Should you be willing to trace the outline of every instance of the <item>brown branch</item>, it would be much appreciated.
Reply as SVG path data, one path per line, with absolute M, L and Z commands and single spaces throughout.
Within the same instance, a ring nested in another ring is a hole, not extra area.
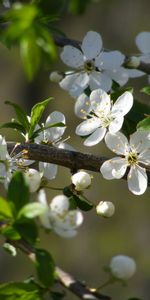
M 17 147 L 15 143 L 8 143 L 8 151 L 11 152 L 13 151 L 13 155 L 18 152 L 22 152 L 24 158 L 32 160 L 45 162 L 52 163 L 63 166 L 72 170 L 76 172 L 77 170 L 82 169 L 96 172 L 100 172 L 100 168 L 105 161 L 109 159 L 108 157 L 99 156 L 91 154 L 84 153 L 73 151 L 61 149 L 51 146 L 35 144 L 18 144 Z M 150 185 L 150 171 L 147 167 L 148 183 L 149 187 Z M 127 172 L 126 174 L 123 178 L 123 179 L 127 180 Z M 15 149 L 14 151 L 12 150 Z
M 69 290 L 78 297 L 83 300 L 87 299 L 90 300 L 110 300 L 112 299 L 108 296 L 106 296 L 94 291 L 92 291 L 92 289 L 84 284 L 80 281 L 75 279 L 73 276 L 66 272 L 61 269 L 62 268 L 56 267 L 55 269 L 56 279 L 57 277 L 56 282 L 58 283 L 64 287 Z M 21 240 L 15 241 L 10 241 L 9 239 L 9 243 L 19 249 L 29 257 L 31 261 L 35 263 L 36 259 L 35 253 L 35 249 L 30 245 L 25 242 L 26 241 Z
M 63 47 L 67 45 L 71 45 L 72 46 L 80 49 L 81 42 L 79 41 L 67 38 L 66 37 L 54 36 L 54 40 L 55 44 L 59 47 Z M 146 63 L 145 63 L 141 61 L 138 67 L 137 67 L 133 69 L 137 69 L 146 73 L 146 74 L 150 74 L 150 64 Z M 128 61 L 130 60 L 130 56 L 127 56 L 125 60 L 124 67 L 128 68 Z M 108 51 L 107 49 L 106 51 Z

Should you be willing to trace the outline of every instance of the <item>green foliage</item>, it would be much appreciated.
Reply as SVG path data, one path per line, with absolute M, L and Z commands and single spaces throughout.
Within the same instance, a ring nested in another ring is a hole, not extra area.
M 79 0 L 70 0 L 69 9 L 71 13 L 76 14 L 83 14 L 85 11 L 88 5 L 91 1 L 92 0 L 81 0 L 83 1 Z
M 150 95 L 150 86 L 147 86 L 143 88 L 142 87 L 141 92 L 142 92 L 148 95 Z
M 43 300 L 43 293 L 42 289 L 38 287 L 39 286 L 32 283 L 16 282 L 18 283 L 12 282 L 9 283 L 3 284 L 0 285 L 0 299 L 7 300 Z
M 5 220 L 5 221 L 10 220 L 14 219 L 13 218 L 12 212 L 11 209 L 9 202 L 5 199 L 1 197 L 0 198 L 0 221 Z
M 141 121 L 137 124 L 137 129 L 143 131 L 150 131 L 150 116 L 147 117 Z
M 76 209 L 77 207 L 84 211 L 88 211 L 92 209 L 93 208 L 93 204 L 87 199 L 85 197 L 82 193 L 78 194 L 75 190 L 73 190 L 69 187 L 65 187 L 63 190 L 64 195 L 68 197 L 69 197 L 70 205 L 70 209 Z
M 46 211 L 46 207 L 42 203 L 36 202 L 32 202 L 34 203 L 30 203 L 22 207 L 21 211 L 20 209 L 17 219 L 18 217 L 18 221 L 20 221 L 25 218 L 30 219 L 32 219 L 42 214 Z
M 49 287 L 52 285 L 53 285 L 55 277 L 55 265 L 53 260 L 51 256 L 46 250 L 40 249 L 36 249 L 36 264 L 37 274 L 39 279 L 44 286 Z
M 26 219 L 23 220 L 23 219 L 22 218 L 21 223 L 19 219 L 19 221 L 14 223 L 14 228 L 20 236 L 22 238 L 27 242 L 30 244 L 35 245 L 37 243 L 38 239 L 38 229 L 36 223 L 35 224 L 34 220 Z

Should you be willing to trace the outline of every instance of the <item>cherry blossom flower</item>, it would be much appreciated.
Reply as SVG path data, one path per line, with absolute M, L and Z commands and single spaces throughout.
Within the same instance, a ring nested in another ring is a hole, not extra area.
M 46 129 L 39 134 L 38 137 L 35 138 L 35 142 L 38 143 L 44 143 L 48 145 L 53 146 L 64 149 L 73 150 L 74 150 L 71 146 L 66 143 L 60 141 L 63 134 L 64 134 L 66 128 L 65 126 L 63 127 L 54 127 Z M 42 172 L 45 177 L 50 180 L 55 178 L 57 173 L 58 168 L 59 167 L 55 164 L 44 162 L 39 162 L 39 168 L 40 172 Z M 53 123 L 61 122 L 65 124 L 66 122 L 65 117 L 61 112 L 55 111 L 49 115 L 44 125 L 45 127 Z
M 54 232 L 60 236 L 65 238 L 69 238 L 74 237 L 77 233 L 77 228 L 82 224 L 83 220 L 83 214 L 78 210 L 69 210 L 69 200 L 66 196 L 62 195 L 59 195 L 53 198 L 49 206 L 47 203 L 46 196 L 44 190 L 40 190 L 38 196 L 38 198 L 39 202 L 46 206 L 46 212 L 45 212 L 39 216 L 40 220 L 42 224 L 45 228 L 53 230 Z
M 83 171 L 80 171 L 76 173 L 71 176 L 71 180 L 75 187 L 75 190 L 80 191 L 81 191 L 87 188 L 91 185 L 91 177 L 87 172 Z
M 131 108 L 133 104 L 133 97 L 131 93 L 127 91 L 120 96 L 114 104 L 112 104 L 110 97 L 106 92 L 100 89 L 97 89 L 92 92 L 89 99 L 87 112 L 85 110 L 85 118 L 87 119 L 77 126 L 76 130 L 76 134 L 82 136 L 89 136 L 85 139 L 84 144 L 86 146 L 91 146 L 95 145 L 101 141 L 104 137 L 108 129 L 111 133 L 115 133 L 121 129 L 124 120 L 124 116 L 128 113 Z
M 105 141 L 108 148 L 117 154 L 121 155 L 121 157 L 116 157 L 106 161 L 102 165 L 100 169 L 101 173 L 102 173 L 103 177 L 109 180 L 114 179 L 119 179 L 123 177 L 126 172 L 127 167 L 131 167 L 127 176 L 128 187 L 131 192 L 136 195 L 141 195 L 146 191 L 147 185 L 147 180 L 148 182 L 145 166 L 150 164 L 150 135 L 148 132 L 138 131 L 131 135 L 129 143 L 125 136 L 120 131 L 115 134 L 109 133 L 106 134 Z
M 40 186 L 41 180 L 41 176 L 39 172 L 37 170 L 29 168 L 25 173 L 25 179 L 29 187 L 29 191 L 32 193 L 36 192 Z
M 150 32 L 140 32 L 136 37 L 136 44 L 138 48 L 141 52 L 142 54 L 140 56 L 141 61 L 145 62 L 146 63 L 150 63 Z
M 96 207 L 96 211 L 98 215 L 102 216 L 107 218 L 112 217 L 115 212 L 115 207 L 113 203 L 109 201 L 100 201 L 98 205 Z
M 136 270 L 136 264 L 133 258 L 130 257 L 125 255 L 119 255 L 112 257 L 110 264 L 110 270 L 113 276 L 117 279 L 126 280 L 132 277 L 134 274 Z
M 125 57 L 121 52 L 117 51 L 110 51 L 108 52 L 102 51 L 102 39 L 99 33 L 92 31 L 88 31 L 83 40 L 80 48 L 76 48 L 69 45 L 65 46 L 61 56 L 62 61 L 68 66 L 73 68 L 76 70 L 66 72 L 65 78 L 60 81 L 60 86 L 64 89 L 68 91 L 73 97 L 77 97 L 89 86 L 91 91 L 95 89 L 100 88 L 104 89 L 106 92 L 110 90 L 112 85 L 113 80 L 117 82 L 121 86 L 125 84 L 128 80 L 128 73 L 126 69 L 122 67 Z

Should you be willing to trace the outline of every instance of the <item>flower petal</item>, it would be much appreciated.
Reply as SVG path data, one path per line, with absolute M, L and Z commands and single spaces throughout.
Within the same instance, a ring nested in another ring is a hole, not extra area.
M 110 77 L 111 79 L 115 81 L 121 86 L 125 85 L 129 78 L 128 72 L 127 69 L 123 68 L 124 67 L 119 67 L 119 68 L 115 70 L 116 69 L 112 70 L 106 70 L 104 73 L 105 75 Z
M 84 141 L 84 145 L 87 146 L 93 146 L 99 143 L 103 139 L 106 132 L 106 128 L 104 128 L 100 127 L 102 128 L 98 128 Z
M 97 34 L 99 33 L 93 31 L 89 31 L 85 36 L 82 43 L 81 48 L 85 56 L 88 60 L 90 60 L 94 58 L 100 53 L 102 46 L 102 40 L 100 34 Z
M 45 205 L 46 209 L 47 209 L 43 214 L 39 215 L 39 218 L 42 224 L 45 228 L 51 229 L 51 227 L 49 215 L 49 207 L 47 203 L 46 194 L 44 190 L 42 188 L 38 193 L 38 201 L 44 205 Z
M 67 212 L 69 208 L 69 201 L 67 197 L 63 195 L 59 195 L 55 196 L 52 200 L 50 204 L 50 208 L 53 215 L 53 212 L 55 216 L 55 214 L 59 216 L 57 217 L 60 218 L 60 215 L 63 214 L 67 213 Z
M 129 152 L 129 146 L 128 141 L 125 135 L 124 135 L 120 132 L 115 133 L 117 134 L 112 134 L 108 132 L 105 137 L 105 141 L 108 148 L 114 152 L 118 154 L 125 155 Z
M 76 129 L 76 133 L 77 135 L 86 136 L 90 134 L 96 130 L 100 125 L 101 123 L 99 118 L 93 117 L 94 118 L 87 119 L 87 120 L 82 122 L 82 123 L 78 125 Z
M 144 151 L 145 150 L 149 147 L 150 147 L 150 134 L 149 132 L 141 131 L 137 131 L 131 135 L 130 138 L 130 145 L 132 149 L 139 153 L 140 152 Z
M 117 100 L 114 104 L 112 108 L 112 113 L 113 117 L 115 115 L 121 115 L 123 116 L 127 114 L 133 105 L 133 97 L 131 93 L 127 91 L 123 93 Z
M 66 46 L 65 46 L 61 54 L 60 55 L 60 56 L 62 60 L 66 65 L 74 68 L 77 69 L 82 66 L 83 66 L 84 62 L 83 56 L 82 52 L 78 49 L 72 46 L 68 45 Z
M 55 226 L 53 229 L 55 233 L 62 237 L 63 238 L 71 238 L 75 236 L 76 236 L 77 232 L 77 231 L 73 229 L 67 230 L 60 227 Z
M 113 134 L 114 133 L 118 132 L 121 128 L 124 120 L 124 117 L 120 116 L 118 117 L 117 117 L 110 123 L 109 128 L 109 132 Z
M 144 193 L 146 191 L 147 185 L 147 180 L 148 182 L 146 171 L 144 168 L 134 165 L 136 166 L 131 167 L 130 172 L 129 172 L 127 180 L 128 180 L 128 187 L 131 192 L 136 195 L 140 195 Z
M 139 70 L 133 69 L 126 69 L 126 70 L 128 73 L 129 78 L 137 78 L 142 76 L 146 74 L 145 73 Z
M 146 54 L 150 53 L 150 32 L 140 32 L 136 37 L 136 44 L 139 49 L 142 53 Z
M 103 163 L 103 164 L 100 169 L 100 171 L 105 179 L 111 180 L 112 179 L 119 179 L 124 176 L 125 172 L 126 172 L 127 166 L 125 159 L 120 157 L 116 157 L 114 158 L 109 160 Z
M 49 128 L 45 130 L 44 129 L 45 138 L 48 140 L 52 141 L 52 142 L 57 140 L 58 139 L 62 136 L 66 128 L 65 126 L 63 127 L 55 127 Z M 55 111 L 54 112 L 50 114 L 46 120 L 45 126 L 47 126 L 53 123 L 56 123 L 61 122 L 65 124 L 66 122 L 65 117 L 61 112 Z
M 96 111 L 97 110 L 102 111 L 106 114 L 110 112 L 111 103 L 110 98 L 110 97 L 105 91 L 101 89 L 99 89 L 92 91 L 92 93 L 90 94 L 90 98 L 91 106 L 92 110 Z
M 145 150 L 139 154 L 138 158 L 138 162 L 140 162 L 147 165 L 150 165 L 150 150 L 148 149 L 146 150 Z
M 43 177 L 44 175 L 47 179 L 51 180 L 55 178 L 57 174 L 57 172 L 58 166 L 54 164 L 43 162 L 39 162 L 39 168 L 40 172 L 43 172 Z
M 112 81 L 109 75 L 95 71 L 94 71 L 89 74 L 89 84 L 90 88 L 92 91 L 96 89 L 100 88 L 107 92 L 110 90 L 112 85 Z
M 85 119 L 87 113 L 89 113 L 91 109 L 90 108 L 90 102 L 89 98 L 86 94 L 82 94 L 77 98 L 77 102 L 76 100 L 74 108 L 75 113 L 79 118 L 84 119 Z
M 95 63 L 97 67 L 100 67 L 100 69 L 107 70 L 115 70 L 123 64 L 125 57 L 121 52 L 117 51 L 111 51 L 109 52 L 102 52 L 96 60 Z
M 89 77 L 87 73 L 75 73 L 77 74 L 72 74 L 66 75 L 66 76 L 59 84 L 61 87 L 62 88 L 68 91 L 72 97 L 78 97 L 84 90 L 88 85 L 89 81 Z

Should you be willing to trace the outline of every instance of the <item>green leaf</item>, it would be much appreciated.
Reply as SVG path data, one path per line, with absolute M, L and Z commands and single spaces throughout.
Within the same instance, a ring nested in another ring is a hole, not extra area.
M 74 14 L 83 14 L 85 11 L 87 7 L 87 6 L 90 2 L 90 0 L 81 0 L 83 1 L 79 0 L 71 0 L 69 7 L 70 12 L 72 12 Z
M 82 210 L 84 211 L 88 211 L 92 209 L 93 208 L 93 204 L 86 199 L 81 196 L 78 196 L 74 195 L 69 199 L 71 202 L 75 202 L 76 206 Z M 73 204 L 74 203 L 70 204 L 73 205 Z
M 150 86 L 145 86 L 147 87 L 142 88 L 140 91 L 148 95 L 150 95 Z
M 43 300 L 42 294 L 42 290 L 35 285 L 35 284 L 19 282 L 15 283 L 16 282 L 11 282 L 9 283 L 1 284 L 0 287 L 0 299 L 7 300 Z
M 24 128 L 20 123 L 12 121 L 13 122 L 8 122 L 1 125 L 0 124 L 0 129 L 3 128 L 8 128 L 15 129 L 20 132 L 24 134 L 26 133 L 25 129 Z
M 143 131 L 150 131 L 150 116 L 148 117 L 147 117 L 143 120 L 138 123 L 137 125 L 137 129 Z
M 29 138 L 31 138 L 35 128 L 41 118 L 44 111 L 46 107 L 52 99 L 52 97 L 48 99 L 47 99 L 42 102 L 38 103 L 35 105 L 33 107 L 31 111 L 31 119 L 30 123 Z
M 47 29 L 43 26 L 38 26 L 36 30 L 37 30 L 37 35 L 36 42 L 39 47 L 43 52 L 43 53 L 48 54 L 48 55 L 51 60 L 55 60 L 57 57 L 57 51 L 53 38 Z
M 52 123 L 46 126 L 44 126 L 35 131 L 34 132 L 32 136 L 32 140 L 33 139 L 38 136 L 39 133 L 47 129 L 55 127 L 65 127 L 66 125 L 64 123 L 60 122 L 56 123 Z
M 21 223 L 17 223 L 17 221 L 14 225 L 14 228 L 23 239 L 29 243 L 35 245 L 38 240 L 38 229 L 36 224 L 33 220 L 27 219 L 25 219 L 24 222 Z
M 55 277 L 54 278 L 55 266 L 53 259 L 49 253 L 45 250 L 41 249 L 36 249 L 36 265 L 38 277 L 40 281 L 45 285 L 43 286 L 49 287 L 52 285 L 53 285 Z
M 41 203 L 37 202 L 33 202 L 35 203 L 30 203 L 26 205 L 20 210 L 17 218 L 19 221 L 23 218 L 24 220 L 24 217 L 30 219 L 34 218 L 44 213 L 46 210 L 47 209 L 45 205 Z
M 17 118 L 19 122 L 27 132 L 29 129 L 29 122 L 26 114 L 18 104 L 8 101 L 6 101 L 5 104 L 12 106 L 14 108 L 16 115 Z
M 8 187 L 7 197 L 10 202 L 11 202 L 13 213 L 14 216 L 16 217 L 21 208 L 29 202 L 29 189 L 24 177 L 23 173 L 19 171 L 18 171 L 14 173 L 12 178 Z
M 2 220 L 6 220 L 13 219 L 13 217 L 11 209 L 9 202 L 5 199 L 1 197 L 0 198 L 0 221 Z
M 7 238 L 13 240 L 18 240 L 22 237 L 21 236 L 16 229 L 11 226 L 12 225 L 8 225 L 0 228 L 0 233 L 6 237 Z
M 60 300 L 64 298 L 65 297 L 65 293 L 63 292 L 64 293 L 56 292 L 50 292 L 50 293 L 52 300 Z

